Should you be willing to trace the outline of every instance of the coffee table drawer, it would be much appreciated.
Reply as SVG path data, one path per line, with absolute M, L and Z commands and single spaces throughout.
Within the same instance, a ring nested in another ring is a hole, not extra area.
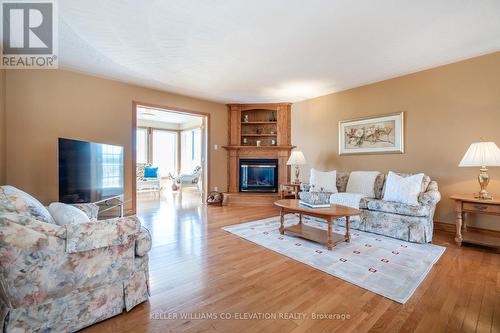
M 498 205 L 494 205 L 482 203 L 476 203 L 464 202 L 463 205 L 463 209 L 464 211 L 477 212 L 481 212 L 493 214 L 500 214 L 500 206 Z

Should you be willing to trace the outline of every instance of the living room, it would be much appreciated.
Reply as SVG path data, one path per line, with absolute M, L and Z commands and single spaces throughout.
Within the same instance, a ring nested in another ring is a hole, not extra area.
M 172 2 L 63 1 L 50 8 L 57 65 L 26 69 L 21 62 L 4 62 L 0 74 L 0 176 L 2 203 L 0 213 L 0 315 L 3 332 L 153 332 L 174 331 L 319 332 L 346 331 L 359 332 L 436 331 L 496 332 L 500 330 L 500 200 L 500 3 L 492 2 L 439 1 L 327 2 Z M 155 156 L 152 145 L 138 150 L 140 127 L 150 134 L 144 139 L 153 142 L 153 130 L 182 131 L 181 121 L 172 129 L 137 118 L 139 106 L 160 119 L 163 111 L 200 119 L 200 175 L 183 182 L 180 176 L 196 165 L 164 167 Z M 138 173 L 139 167 L 165 169 L 161 183 Z M 3 11 L 34 10 L 45 16 L 43 7 L 18 7 L 18 1 L 3 1 Z M 23 57 L 4 37 L 2 59 Z M 98 162 L 105 149 L 113 149 L 113 162 Z M 104 188 L 111 169 L 116 170 L 117 183 Z M 136 193 L 139 187 L 153 184 L 153 193 Z M 77 142 L 76 148 L 63 149 L 66 141 Z M 166 192 L 155 197 L 157 188 Z

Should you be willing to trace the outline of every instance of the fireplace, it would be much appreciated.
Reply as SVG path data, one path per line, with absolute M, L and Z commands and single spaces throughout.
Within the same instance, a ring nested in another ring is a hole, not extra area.
M 267 192 L 276 193 L 278 189 L 278 159 L 240 159 L 239 188 L 240 192 Z

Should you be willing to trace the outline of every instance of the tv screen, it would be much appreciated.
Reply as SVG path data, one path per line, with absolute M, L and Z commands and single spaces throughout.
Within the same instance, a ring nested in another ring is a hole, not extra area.
M 84 203 L 95 202 L 118 196 L 123 195 L 124 155 L 124 151 L 123 147 L 119 146 L 59 138 L 58 143 L 59 179 L 59 201 L 65 203 Z

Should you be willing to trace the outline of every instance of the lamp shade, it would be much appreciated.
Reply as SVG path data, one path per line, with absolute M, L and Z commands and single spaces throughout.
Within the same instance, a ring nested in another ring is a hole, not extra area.
M 497 145 L 493 142 L 480 142 L 476 143 L 472 143 L 463 157 L 459 164 L 460 167 L 477 167 L 500 166 L 500 150 Z
M 306 160 L 302 152 L 300 151 L 293 151 L 290 156 L 287 162 L 287 165 L 304 165 L 306 164 Z

